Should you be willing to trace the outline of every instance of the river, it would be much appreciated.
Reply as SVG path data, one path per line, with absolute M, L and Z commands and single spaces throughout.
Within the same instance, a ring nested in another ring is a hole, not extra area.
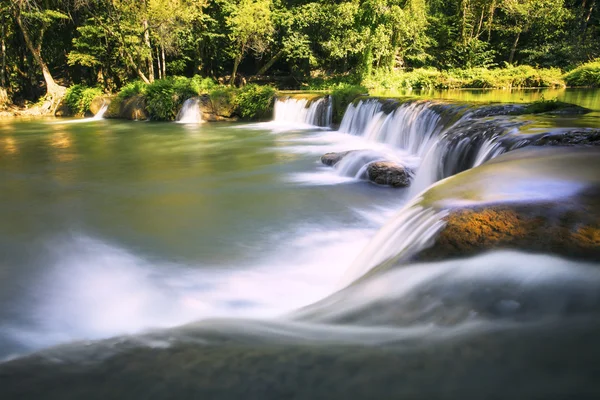
M 383 398 L 482 398 L 491 393 L 522 398 L 562 398 L 575 392 L 581 397 L 600 395 L 597 377 L 600 348 L 597 343 L 600 283 L 597 260 L 580 260 L 512 249 L 423 264 L 410 263 L 378 274 L 376 267 L 401 260 L 422 249 L 439 230 L 448 203 L 553 200 L 597 185 L 598 151 L 591 149 L 528 150 L 540 135 L 576 128 L 600 128 L 600 91 L 459 91 L 434 93 L 400 105 L 388 114 L 377 101 L 350 106 L 338 132 L 325 126 L 332 112 L 321 104 L 310 112 L 300 102 L 280 104 L 274 122 L 253 124 L 223 123 L 184 124 L 106 120 L 0 120 L 0 360 L 0 383 L 8 398 L 113 398 L 188 398 L 200 394 L 208 398 Z M 474 119 L 485 101 L 516 102 L 535 100 L 542 94 L 593 109 L 588 115 L 514 116 L 492 115 Z M 364 179 L 364 166 L 376 159 L 396 160 L 415 172 L 412 187 L 398 189 L 375 185 Z M 418 203 L 421 193 L 439 180 L 469 171 L 470 194 L 457 194 L 455 187 L 435 192 L 439 207 L 427 213 L 429 203 Z M 360 149 L 339 167 L 327 168 L 318 160 L 324 153 Z M 558 161 L 565 175 L 549 173 Z M 158 379 L 156 370 L 176 371 Z M 515 307 L 528 310 L 513 319 Z M 365 281 L 364 275 L 375 271 L 373 279 Z

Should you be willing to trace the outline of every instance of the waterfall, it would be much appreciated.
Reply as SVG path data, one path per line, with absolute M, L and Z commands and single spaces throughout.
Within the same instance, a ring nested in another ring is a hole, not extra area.
M 518 135 L 518 128 L 524 123 L 502 115 L 500 110 L 491 106 L 472 108 L 459 104 L 446 104 L 429 100 L 411 100 L 401 103 L 394 100 L 362 99 L 349 105 L 345 113 L 339 129 L 340 132 L 362 137 L 367 141 L 384 144 L 394 149 L 405 151 L 421 159 L 411 191 L 414 196 L 436 181 L 477 166 L 503 153 L 526 145 L 529 140 L 514 140 Z M 353 171 L 359 171 L 359 167 L 355 166 Z
M 277 99 L 274 106 L 274 121 L 279 123 L 294 124 L 306 124 L 316 126 L 327 127 L 331 125 L 332 119 L 332 104 L 330 96 L 326 96 L 316 99 L 295 98 L 291 97 Z
M 104 103 L 97 113 L 96 113 L 92 119 L 95 120 L 99 120 L 103 119 L 104 115 L 108 109 L 109 104 Z
M 200 108 L 200 100 L 196 97 L 188 99 L 183 103 L 182 107 L 177 116 L 176 121 L 177 123 L 188 124 L 197 124 L 203 122 L 202 117 L 202 112 Z

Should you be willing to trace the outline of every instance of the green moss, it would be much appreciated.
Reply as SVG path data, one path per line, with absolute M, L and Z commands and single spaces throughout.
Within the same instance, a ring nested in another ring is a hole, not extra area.
M 87 87 L 83 85 L 73 85 L 67 89 L 64 100 L 73 115 L 83 115 L 90 111 L 90 105 L 95 98 L 103 94 L 101 89 L 96 87 Z

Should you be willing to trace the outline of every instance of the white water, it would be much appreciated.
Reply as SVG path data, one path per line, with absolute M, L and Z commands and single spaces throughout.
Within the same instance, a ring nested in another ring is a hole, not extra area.
M 181 109 L 178 114 L 176 120 L 177 123 L 186 124 L 198 124 L 203 122 L 202 117 L 202 113 L 200 107 L 199 98 L 191 98 L 186 100 L 183 104 Z
M 289 98 L 280 98 L 276 99 L 274 107 L 274 123 L 309 125 L 316 126 L 327 127 L 331 125 L 332 113 L 332 105 L 329 97 L 324 97 L 310 101 L 309 99 L 288 97 Z
M 92 119 L 93 120 L 100 120 L 104 118 L 104 115 L 108 109 L 109 104 L 104 104 L 94 116 Z
M 31 296 L 27 315 L 32 315 L 29 321 L 21 325 L 5 324 L 0 328 L 0 334 L 8 337 L 28 349 L 33 350 L 69 341 L 97 339 L 118 335 L 138 333 L 151 328 L 165 328 L 213 317 L 250 318 L 272 318 L 323 298 L 334 290 L 338 278 L 368 240 L 371 229 L 338 229 L 304 227 L 296 232 L 288 232 L 285 245 L 264 256 L 260 264 L 225 268 L 221 266 L 189 265 L 156 261 L 103 241 L 78 234 L 49 242 L 48 272 L 31 283 Z

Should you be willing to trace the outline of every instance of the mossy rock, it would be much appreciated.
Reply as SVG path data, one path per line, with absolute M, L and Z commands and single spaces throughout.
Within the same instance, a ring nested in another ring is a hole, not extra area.
M 444 218 L 446 224 L 436 238 L 432 246 L 420 252 L 415 258 L 421 261 L 441 260 L 451 258 L 460 258 L 491 250 L 508 249 L 548 253 L 573 259 L 600 260 L 600 216 L 598 204 L 574 208 L 562 203 L 543 203 L 539 204 L 517 205 L 505 204 L 493 206 L 483 206 L 454 209 Z
M 148 114 L 146 110 L 146 105 L 144 95 L 136 95 L 125 99 L 116 98 L 111 102 L 107 111 L 104 116 L 107 118 L 119 118 L 133 120 L 144 120 L 148 119 Z

